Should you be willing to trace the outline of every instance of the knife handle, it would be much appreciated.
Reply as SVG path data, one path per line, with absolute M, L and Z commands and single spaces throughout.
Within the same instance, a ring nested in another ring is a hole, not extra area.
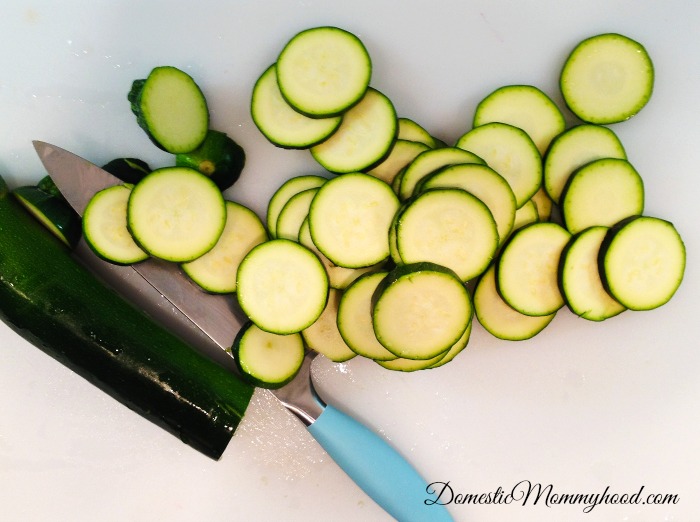
M 328 405 L 317 419 L 308 427 L 309 431 L 340 467 L 376 502 L 388 513 L 400 522 L 426 521 L 435 522 L 445 522 L 453 520 L 444 505 L 424 501 L 430 499 L 436 500 L 428 491 L 429 485 L 410 464 L 390 445 L 382 438 L 351 417 Z

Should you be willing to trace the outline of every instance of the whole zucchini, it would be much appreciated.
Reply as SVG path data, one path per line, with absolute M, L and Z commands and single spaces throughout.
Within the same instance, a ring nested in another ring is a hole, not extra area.
M 234 374 L 201 355 L 188 345 L 153 322 L 145 315 L 106 287 L 72 258 L 68 249 L 25 210 L 10 194 L 6 182 L 0 177 L 0 318 L 20 335 L 133 410 L 177 436 L 183 441 L 211 458 L 218 459 L 224 451 L 248 405 L 254 389 Z

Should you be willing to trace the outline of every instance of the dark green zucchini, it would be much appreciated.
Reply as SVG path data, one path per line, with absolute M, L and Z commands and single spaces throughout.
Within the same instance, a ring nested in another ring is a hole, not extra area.
M 44 226 L 69 247 L 74 247 L 80 238 L 82 225 L 80 217 L 59 192 L 55 194 L 45 191 L 36 186 L 23 186 L 14 190 L 14 195 L 22 205 L 40 221 Z
M 52 176 L 47 175 L 38 182 L 37 187 L 41 190 L 52 195 L 65 199 L 63 195 L 60 191 L 51 177 Z
M 117 177 L 126 183 L 136 184 L 152 170 L 146 161 L 136 158 L 123 157 L 114 159 L 102 166 L 104 170 Z
M 177 436 L 183 441 L 211 458 L 218 459 L 224 451 L 248 405 L 254 389 L 234 374 L 208 359 L 151 320 L 101 283 L 71 257 L 69 250 L 50 234 L 12 197 L 4 180 L 0 178 L 0 318 L 20 335 L 133 410 Z
M 232 186 L 238 179 L 244 167 L 246 158 L 243 148 L 225 133 L 210 129 L 203 143 L 193 152 L 176 154 L 176 165 L 192 168 L 210 177 L 222 191 Z

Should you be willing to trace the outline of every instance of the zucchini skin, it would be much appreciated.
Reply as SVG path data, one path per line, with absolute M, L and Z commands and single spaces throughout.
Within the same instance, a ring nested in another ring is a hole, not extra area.
M 234 374 L 201 355 L 178 338 L 154 323 L 144 314 L 107 288 L 71 257 L 70 252 L 59 240 L 50 234 L 12 196 L 0 175 L 0 318 L 21 336 L 134 411 L 180 438 L 184 442 L 213 459 L 220 458 L 245 411 L 254 389 Z

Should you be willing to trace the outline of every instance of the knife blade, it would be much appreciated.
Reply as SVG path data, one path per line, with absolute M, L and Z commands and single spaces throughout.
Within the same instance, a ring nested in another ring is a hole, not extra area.
M 427 482 L 388 442 L 348 415 L 323 402 L 315 393 L 311 379 L 311 356 L 307 356 L 300 372 L 287 387 L 285 398 L 295 399 L 281 402 L 305 424 L 309 431 L 334 460 L 366 493 L 391 515 L 403 522 L 429 520 L 437 522 L 453 520 L 445 507 L 437 502 Z M 134 265 L 114 265 L 99 258 L 83 240 L 74 251 L 75 256 L 120 293 L 174 333 L 178 334 L 203 353 L 232 370 L 237 370 L 229 350 L 239 329 L 247 319 L 237 304 L 230 296 L 205 293 L 189 280 L 176 264 L 152 258 Z M 81 215 L 95 192 L 123 182 L 96 165 L 64 149 L 44 142 L 33 141 L 36 151 L 49 174 L 68 202 Z

